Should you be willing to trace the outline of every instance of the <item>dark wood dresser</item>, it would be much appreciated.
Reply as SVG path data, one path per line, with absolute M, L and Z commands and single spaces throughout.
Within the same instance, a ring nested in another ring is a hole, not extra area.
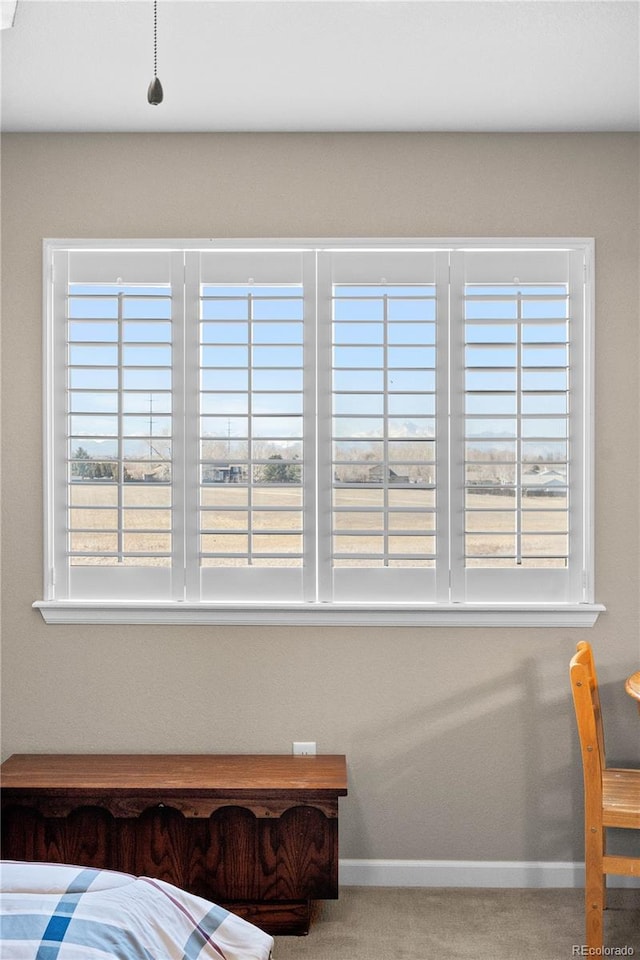
M 338 755 L 15 755 L 2 764 L 2 856 L 6 859 L 69 863 L 104 868 L 162 879 L 227 907 L 272 934 L 308 933 L 311 901 L 338 897 L 338 798 L 347 794 L 346 759 Z

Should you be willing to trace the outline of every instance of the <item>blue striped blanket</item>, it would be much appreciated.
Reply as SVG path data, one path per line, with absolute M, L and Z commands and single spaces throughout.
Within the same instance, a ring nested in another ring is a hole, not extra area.
M 5 960 L 269 960 L 273 939 L 253 925 L 218 906 L 162 881 L 104 870 L 64 865 L 2 861 L 0 865 L 0 956 Z

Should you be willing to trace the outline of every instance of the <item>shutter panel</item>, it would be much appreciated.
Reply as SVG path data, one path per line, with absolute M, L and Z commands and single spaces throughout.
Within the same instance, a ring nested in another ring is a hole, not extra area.
M 59 518 L 66 517 L 65 528 L 55 531 L 59 572 L 57 595 L 78 598 L 165 598 L 176 590 L 172 573 L 175 567 L 174 520 L 173 426 L 176 413 L 173 376 L 175 327 L 181 325 L 173 295 L 175 275 L 180 275 L 181 256 L 165 251 L 76 251 L 57 253 L 54 297 L 65 304 L 58 316 L 54 349 L 67 361 L 57 365 L 58 421 L 54 454 Z
M 574 564 L 583 570 L 583 558 L 570 548 L 569 533 L 574 515 L 580 518 L 582 507 L 581 487 L 571 479 L 582 475 L 580 397 L 584 308 L 581 270 L 574 269 L 577 254 L 566 251 L 528 251 L 454 253 L 452 300 L 460 304 L 461 314 L 454 361 L 458 366 L 460 404 L 454 415 L 452 446 L 458 453 L 454 478 L 461 504 L 451 517 L 464 517 L 464 526 L 454 527 L 459 565 L 454 571 L 454 598 L 477 601 L 501 595 L 505 601 L 567 599 L 571 596 Z
M 319 362 L 327 383 L 320 393 L 331 397 L 331 410 L 319 419 L 326 427 L 320 459 L 330 465 L 321 515 L 331 517 L 330 542 L 331 582 L 326 575 L 324 591 L 336 602 L 356 602 L 393 597 L 396 602 L 427 602 L 436 598 L 436 567 L 442 530 L 438 523 L 440 466 L 446 475 L 446 439 L 438 436 L 439 398 L 446 394 L 446 286 L 447 256 L 429 251 L 390 250 L 386 251 L 341 251 L 321 255 L 320 287 L 325 316 L 320 319 L 321 330 L 331 331 L 323 346 L 327 362 Z
M 306 399 L 313 388 L 313 277 L 305 278 L 305 269 L 313 268 L 313 257 L 300 251 L 264 250 L 195 253 L 190 276 L 198 272 L 198 398 L 198 525 L 196 551 L 200 568 L 200 598 L 213 600 L 294 601 L 304 599 L 313 570 L 313 522 L 315 487 L 312 415 L 305 424 Z

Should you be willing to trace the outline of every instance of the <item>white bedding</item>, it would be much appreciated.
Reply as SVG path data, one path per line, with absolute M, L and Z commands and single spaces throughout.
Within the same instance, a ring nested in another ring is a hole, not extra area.
M 3 861 L 0 865 L 0 955 L 4 960 L 268 960 L 273 946 L 273 939 L 253 925 L 212 903 L 159 880 L 103 870 L 67 865 Z

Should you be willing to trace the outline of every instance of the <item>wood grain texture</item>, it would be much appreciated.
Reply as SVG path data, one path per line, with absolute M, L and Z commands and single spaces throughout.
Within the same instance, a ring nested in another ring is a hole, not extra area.
M 234 806 L 219 811 L 211 817 L 208 823 L 210 841 L 206 863 L 206 876 L 210 879 L 217 896 L 233 900 L 260 900 L 271 899 L 272 877 L 275 872 L 275 862 L 265 841 L 265 826 L 249 811 Z
M 273 826 L 277 836 L 277 898 L 282 899 L 295 899 L 300 898 L 319 899 L 330 898 L 330 891 L 337 888 L 337 862 L 332 854 L 337 845 L 337 822 L 326 820 L 320 811 L 307 807 L 294 807 L 287 811 Z
M 637 672 L 629 676 L 625 683 L 625 688 L 627 693 L 636 700 L 640 702 L 640 671 Z
M 136 790 L 205 790 L 214 794 L 231 790 L 252 791 L 327 791 L 333 795 L 347 795 L 346 761 L 343 755 L 294 756 L 290 755 L 58 755 L 14 754 L 2 764 L 2 780 L 4 788 L 83 790 L 131 791 Z

